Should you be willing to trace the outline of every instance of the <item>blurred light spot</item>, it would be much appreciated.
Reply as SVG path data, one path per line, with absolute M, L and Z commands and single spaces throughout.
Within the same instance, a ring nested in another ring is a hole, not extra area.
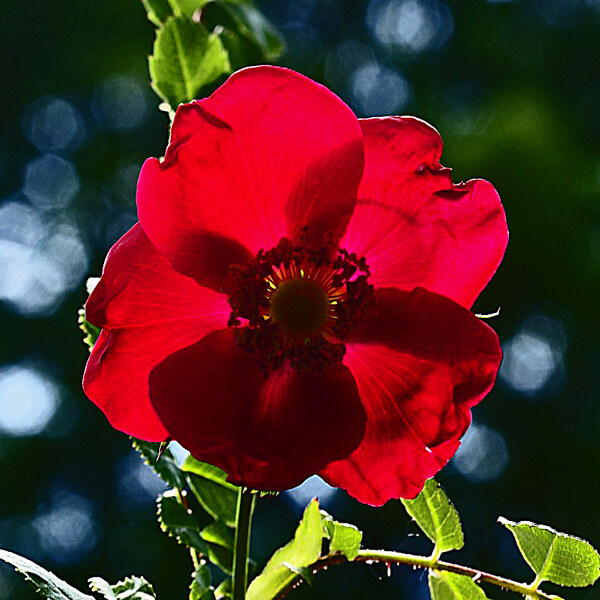
M 499 374 L 501 381 L 516 391 L 525 395 L 534 396 L 539 394 L 555 376 L 564 372 L 563 356 L 567 343 L 565 330 L 561 323 L 545 316 L 536 316 L 525 321 L 521 328 L 509 342 L 504 345 L 504 359 Z
M 382 45 L 413 53 L 419 53 L 438 50 L 446 43 L 453 31 L 453 21 L 451 12 L 447 4 L 434 0 L 372 0 L 367 11 L 367 24 L 376 38 Z
M 87 272 L 89 263 L 87 250 L 75 227 L 66 222 L 53 221 L 47 218 L 44 222 L 36 209 L 23 203 L 12 201 L 0 207 L 0 276 L 0 299 L 10 304 L 14 310 L 25 315 L 36 315 L 49 314 L 57 308 L 67 292 L 78 287 Z
M 137 163 L 121 165 L 115 172 L 113 176 L 113 189 L 120 198 L 129 204 L 132 204 L 135 200 L 137 183 L 141 168 L 141 165 Z
M 9 570 L 7 565 L 5 569 L 0 570 L 0 598 L 8 598 L 10 597 L 15 585 L 16 577 L 9 577 Z
M 63 158 L 52 154 L 47 154 L 30 162 L 26 167 L 24 187 L 23 191 L 32 202 L 42 209 L 48 209 L 63 208 L 69 205 L 79 190 L 79 179 L 74 165 Z
M 367 64 L 375 62 L 375 56 L 372 50 L 368 46 L 353 39 L 345 41 L 327 54 L 325 66 L 325 76 L 328 83 L 331 87 L 341 90 L 346 88 L 354 73 L 360 68 Z
M 478 482 L 492 481 L 498 478 L 509 464 L 509 455 L 506 443 L 503 436 L 498 432 L 486 426 L 472 424 L 463 438 L 460 446 L 451 463 L 457 471 L 470 480 Z
M 122 75 L 114 75 L 103 82 L 96 91 L 92 103 L 92 110 L 100 125 L 108 129 L 125 131 L 133 129 L 141 125 L 148 115 L 149 105 L 145 91 L 138 81 L 130 77 Z
M 129 504 L 133 504 L 154 503 L 158 495 L 169 488 L 158 476 L 151 467 L 146 464 L 137 452 L 133 451 L 117 464 L 117 479 L 120 497 Z
M 377 116 L 393 114 L 400 112 L 410 98 L 411 92 L 409 85 L 400 74 L 377 63 L 370 63 L 359 68 L 354 74 L 352 84 L 352 94 L 359 107 L 362 114 L 370 116 Z
M 548 25 L 562 27 L 571 27 L 577 24 L 578 21 L 577 17 L 581 15 L 580 11 L 582 4 L 580 0 L 572 0 L 568 1 L 562 0 L 535 0 L 535 7 L 538 13 Z
M 303 510 L 314 497 L 319 498 L 319 505 L 324 506 L 330 503 L 337 491 L 337 489 L 329 485 L 319 477 L 316 474 L 307 479 L 300 485 L 285 492 L 288 497 L 299 510 Z
M 85 140 L 85 130 L 83 120 L 79 112 L 71 103 L 63 99 L 46 96 L 31 105 L 26 109 L 23 121 L 23 130 L 28 139 L 42 152 L 72 150 L 76 148 Z
M 443 130 L 449 134 L 462 135 L 480 134 L 488 128 L 493 116 L 491 111 L 483 107 L 481 87 L 477 82 L 467 81 L 449 87 L 442 96 L 442 103 L 445 120 Z
M 83 497 L 72 493 L 61 492 L 54 497 L 49 507 L 34 518 L 33 524 L 38 536 L 41 549 L 57 564 L 69 564 L 81 562 L 95 546 L 98 538 L 98 528 L 94 519 L 92 502 Z
M 58 391 L 54 382 L 35 368 L 21 365 L 0 368 L 0 430 L 12 436 L 34 436 L 40 434 L 46 427 L 56 412 L 59 402 Z

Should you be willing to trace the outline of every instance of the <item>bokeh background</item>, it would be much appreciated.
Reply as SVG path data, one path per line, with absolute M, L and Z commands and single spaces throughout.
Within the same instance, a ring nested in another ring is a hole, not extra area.
M 414 113 L 438 127 L 445 141 L 444 165 L 454 167 L 455 182 L 477 176 L 492 180 L 501 194 L 512 234 L 505 262 L 474 308 L 481 313 L 502 312 L 491 323 L 502 339 L 505 357 L 496 388 L 474 412 L 474 423 L 455 458 L 439 477 L 463 517 L 467 543 L 455 560 L 526 580 L 532 578 L 507 531 L 495 523 L 497 516 L 541 522 L 587 539 L 599 548 L 600 390 L 600 4 L 599 0 L 262 0 L 258 5 L 285 36 L 288 52 L 278 61 L 329 85 L 361 116 Z M 105 252 L 135 221 L 135 181 L 144 158 L 164 152 L 168 122 L 149 86 L 146 56 L 151 53 L 154 31 L 138 1 L 113 0 L 98 2 L 1 0 L 0 53 L 3 57 L 0 129 L 0 546 L 27 555 L 84 590 L 88 576 L 100 575 L 113 582 L 132 573 L 147 576 L 162 599 L 186 598 L 191 568 L 186 552 L 156 527 L 154 499 L 163 486 L 80 390 L 80 379 L 88 352 L 77 326 L 77 310 L 85 300 L 85 277 L 99 274 Z M 252 552 L 259 563 L 291 536 L 303 505 L 315 493 L 336 517 L 364 527 L 366 545 L 431 552 L 397 501 L 375 510 L 313 480 L 300 489 L 258 503 Z M 351 565 L 318 576 L 313 587 L 295 591 L 289 598 L 428 599 L 426 576 L 418 571 Z M 0 599 L 33 599 L 33 592 L 8 568 L 0 567 Z M 568 590 L 563 595 L 574 600 L 599 597 L 599 590 Z

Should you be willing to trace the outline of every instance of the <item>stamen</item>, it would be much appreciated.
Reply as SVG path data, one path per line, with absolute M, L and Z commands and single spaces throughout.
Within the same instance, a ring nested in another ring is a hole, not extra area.
M 232 310 L 227 324 L 235 328 L 237 345 L 257 355 L 266 373 L 283 365 L 287 359 L 295 368 L 321 373 L 343 359 L 345 352 L 343 342 L 369 310 L 373 301 L 373 286 L 368 283 L 370 273 L 366 260 L 342 249 L 332 259 L 329 246 L 315 250 L 293 245 L 289 239 L 283 237 L 275 247 L 267 251 L 261 250 L 251 264 L 244 266 L 232 265 L 223 285 L 223 291 L 227 293 Z

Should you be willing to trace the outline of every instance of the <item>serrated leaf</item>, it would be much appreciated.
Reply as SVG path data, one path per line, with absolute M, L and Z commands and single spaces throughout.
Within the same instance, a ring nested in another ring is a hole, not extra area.
M 237 500 L 239 488 L 226 481 L 227 474 L 217 467 L 199 461 L 189 456 L 182 466 L 182 470 L 188 473 L 190 488 L 204 509 L 215 519 L 219 519 L 231 527 L 235 526 Z
M 206 564 L 200 564 L 194 573 L 192 583 L 190 587 L 190 591 L 189 600 L 215 600 L 214 590 L 211 587 L 211 575 L 210 570 Z
M 434 555 L 438 558 L 441 553 L 451 550 L 458 550 L 464 546 L 464 538 L 459 516 L 456 510 L 443 489 L 435 479 L 430 479 L 425 482 L 423 490 L 414 500 L 401 499 L 407 511 L 427 536 L 435 545 Z
M 182 489 L 186 486 L 186 479 L 184 474 L 178 466 L 172 453 L 167 448 L 159 455 L 161 444 L 157 443 L 149 442 L 132 438 L 132 443 L 134 447 L 142 456 L 146 464 L 152 468 L 170 487 Z
M 548 526 L 540 525 L 528 521 L 516 523 L 500 517 L 498 521 L 512 532 L 521 553 L 526 561 L 536 574 L 536 582 L 547 581 L 563 586 L 582 587 L 592 585 L 600 575 L 600 557 L 595 549 L 587 542 L 577 537 L 558 532 Z
M 201 525 L 190 511 L 187 510 L 180 502 L 174 490 L 170 490 L 159 496 L 157 503 L 158 509 L 157 513 L 160 526 L 162 530 L 170 536 L 176 538 L 178 542 L 189 548 L 193 548 L 206 557 L 210 553 L 207 545 L 202 538 L 200 531 Z
M 201 24 L 193 22 L 185 17 L 176 17 L 172 16 L 158 29 L 154 46 L 153 55 L 148 59 L 153 88 L 162 99 L 169 103 L 174 111 L 181 102 L 189 102 L 195 98 L 202 87 L 214 81 L 220 76 L 231 71 L 228 55 L 216 33 L 209 34 Z
M 247 594 L 247 600 L 267 600 L 274 597 L 291 582 L 299 571 L 311 565 L 319 559 L 324 531 L 318 502 L 315 498 L 309 504 L 305 510 L 301 521 L 297 529 L 293 540 L 283 547 L 277 550 L 267 563 L 262 573 L 251 582 Z M 292 571 L 292 566 L 296 571 Z
M 142 0 L 143 5 L 150 20 L 157 25 L 159 25 L 164 22 L 167 18 L 173 14 L 171 6 L 168 0 Z
M 431 596 L 431 600 L 488 600 L 483 590 L 470 578 L 464 575 L 447 572 L 430 571 L 428 580 Z
M 200 532 L 202 539 L 206 544 L 209 560 L 227 574 L 231 574 L 233 566 L 233 540 L 225 524 L 219 521 L 215 521 Z
M 32 585 L 38 594 L 49 600 L 95 600 L 93 597 L 83 593 L 71 586 L 37 564 L 17 554 L 4 550 L 0 550 L 0 559 L 10 565 L 18 572 L 23 575 L 26 581 Z
M 354 560 L 358 554 L 363 534 L 357 527 L 351 524 L 342 523 L 335 521 L 326 511 L 321 511 L 321 514 L 325 531 L 330 542 L 330 553 L 341 552 L 350 561 Z
M 80 329 L 84 334 L 83 342 L 88 346 L 90 353 L 100 334 L 101 329 L 88 322 L 85 318 L 85 312 L 83 308 L 78 310 L 78 324 Z
M 89 579 L 90 590 L 103 594 L 106 600 L 154 600 L 156 596 L 151 584 L 144 577 L 131 576 L 113 586 L 100 577 L 94 577 Z

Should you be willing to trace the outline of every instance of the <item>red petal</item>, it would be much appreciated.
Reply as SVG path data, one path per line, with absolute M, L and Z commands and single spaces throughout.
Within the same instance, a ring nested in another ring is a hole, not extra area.
M 172 141 L 162 163 L 155 159 L 147 160 L 140 175 L 137 201 L 140 220 L 150 239 L 178 270 L 203 282 L 205 264 L 196 265 L 197 240 L 209 236 L 220 241 L 227 240 L 227 260 L 239 263 L 246 247 L 252 253 L 275 246 L 281 237 L 298 235 L 303 226 L 309 226 L 308 235 L 321 240 L 330 231 L 335 242 L 342 236 L 353 209 L 363 166 L 362 134 L 356 117 L 339 98 L 322 86 L 290 70 L 264 66 L 245 69 L 234 74 L 211 97 L 179 107 L 173 124 Z M 209 244 L 212 256 L 219 259 L 214 250 L 219 244 Z
M 361 121 L 365 143 L 365 171 L 360 187 L 357 205 L 341 245 L 361 256 L 365 256 L 372 272 L 371 282 L 378 287 L 395 287 L 408 290 L 420 286 L 450 298 L 469 308 L 495 272 L 503 256 L 508 237 L 505 215 L 497 193 L 491 184 L 482 180 L 471 180 L 465 184 L 453 185 L 449 169 L 442 168 L 439 161 L 442 151 L 442 141 L 437 131 L 423 121 L 410 117 L 384 117 Z
M 215 329 L 213 323 L 226 323 L 230 309 L 226 297 L 213 291 L 198 285 L 194 280 L 175 271 L 168 260 L 158 253 L 148 239 L 140 225 L 136 225 L 116 242 L 107 255 L 102 276 L 86 304 L 86 319 L 97 326 L 107 329 L 146 326 L 189 319 L 194 320 L 193 327 L 197 327 L 197 320 L 208 319 L 210 330 Z
M 89 358 L 84 376 L 84 390 L 89 398 L 100 407 L 115 428 L 142 439 L 156 442 L 166 438 L 166 431 L 156 416 L 148 396 L 148 377 L 152 368 L 172 352 L 193 343 L 211 331 L 226 325 L 230 309 L 225 296 L 198 285 L 195 281 L 174 271 L 167 260 L 155 251 L 140 226 L 136 225 L 109 252 L 102 277 L 86 304 L 86 317 L 93 323 L 104 328 Z
M 352 376 L 342 364 L 321 375 L 302 373 L 288 366 L 276 370 L 267 379 L 253 356 L 235 347 L 233 330 L 223 330 L 211 334 L 199 342 L 170 356 L 153 370 L 150 379 L 150 393 L 154 407 L 172 438 L 178 441 L 199 459 L 216 465 L 228 472 L 230 481 L 260 490 L 280 490 L 295 486 L 329 462 L 348 455 L 359 443 L 364 432 L 365 416 Z
M 413 497 L 420 492 L 426 479 L 436 474 L 454 454 L 471 420 L 470 408 L 484 397 L 492 387 L 501 361 L 501 353 L 497 336 L 490 328 L 471 313 L 450 300 L 420 288 L 408 293 L 395 289 L 378 289 L 376 293 L 375 316 L 348 346 L 344 361 L 354 376 L 367 414 L 367 429 L 362 443 L 348 459 L 330 464 L 320 474 L 330 484 L 347 489 L 350 494 L 366 504 L 380 505 L 392 498 Z

